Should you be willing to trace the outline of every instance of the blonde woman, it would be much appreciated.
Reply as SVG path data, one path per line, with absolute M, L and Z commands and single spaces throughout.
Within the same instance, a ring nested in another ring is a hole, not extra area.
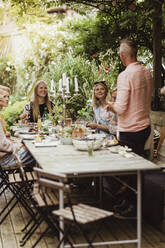
M 46 83 L 44 81 L 40 81 L 35 85 L 34 92 L 34 99 L 28 103 L 27 103 L 22 114 L 20 117 L 24 123 L 24 121 L 31 122 L 37 122 L 39 116 L 42 118 L 45 112 L 49 114 L 52 114 L 52 111 L 54 107 L 54 105 L 49 99 L 48 95 L 48 91 Z
M 96 130 L 96 132 L 100 133 L 113 134 L 113 135 L 116 134 L 116 130 L 117 122 L 114 127 L 115 128 L 112 128 L 111 121 L 113 119 L 117 121 L 117 119 L 116 115 L 112 112 L 107 112 L 106 108 L 108 103 L 110 100 L 110 95 L 105 81 L 99 81 L 94 83 L 93 95 L 92 96 L 92 101 L 94 116 L 94 122 L 92 123 L 87 123 L 87 127 L 89 127 Z
M 6 124 L 4 119 L 3 114 L 0 113 L 0 117 L 3 128 L 6 136 L 9 137 L 10 137 L 11 133 L 10 135 L 10 132 L 7 131 Z M 10 88 L 2 85 L 0 85 L 0 90 L 5 91 L 10 95 Z
M 4 127 L 4 120 L 3 120 L 0 115 L 0 165 L 2 168 L 7 167 L 15 167 L 16 165 L 16 160 L 14 156 L 13 157 L 13 152 L 17 151 L 17 152 L 20 157 L 22 161 L 28 168 L 32 168 L 35 164 L 35 162 L 31 155 L 30 154 L 26 149 L 21 142 L 15 142 L 10 139 L 7 138 L 5 134 L 6 130 Z M 2 90 L 0 86 L 0 109 L 1 109 L 8 106 L 9 98 L 10 95 L 9 90 Z

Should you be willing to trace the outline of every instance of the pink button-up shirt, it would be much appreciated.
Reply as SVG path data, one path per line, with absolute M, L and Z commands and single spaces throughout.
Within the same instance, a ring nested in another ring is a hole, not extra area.
M 150 112 L 151 98 L 153 86 L 153 80 L 150 71 L 138 62 L 130 63 L 125 70 L 119 74 L 117 82 L 117 97 L 116 101 L 114 105 L 114 109 L 118 114 L 118 131 L 125 132 L 136 132 L 145 129 L 150 123 Z

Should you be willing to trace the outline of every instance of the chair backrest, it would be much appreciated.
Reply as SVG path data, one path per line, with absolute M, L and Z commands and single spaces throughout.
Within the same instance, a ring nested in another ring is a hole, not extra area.
M 144 150 L 148 150 L 149 151 L 149 155 L 148 159 L 150 160 L 154 159 L 153 158 L 154 153 L 153 155 L 154 152 L 154 138 L 153 140 L 154 136 L 154 129 L 152 124 L 151 126 L 151 132 L 148 138 L 145 143 Z
M 67 178 L 64 174 L 56 173 L 53 172 L 49 170 L 47 170 L 43 169 L 45 170 L 35 167 L 33 169 L 36 173 L 39 179 L 40 178 L 45 178 L 53 180 L 58 181 L 66 182 Z
M 26 175 L 24 170 L 24 166 L 21 160 L 19 154 L 18 156 L 17 152 L 14 152 L 13 154 L 17 161 L 17 165 L 20 173 L 20 176 L 23 181 L 27 181 Z
M 43 178 L 39 178 L 38 182 L 39 182 L 40 185 L 46 187 L 51 188 L 55 190 L 62 190 L 67 193 L 71 192 L 70 191 L 70 188 L 68 184 L 64 184 L 64 183 L 52 180 L 45 178 L 47 179 Z
M 35 167 L 34 170 L 37 176 L 38 186 L 38 191 L 47 206 L 48 204 L 47 200 L 49 198 L 51 201 L 52 202 L 57 205 L 57 201 L 59 200 L 59 190 L 63 190 L 67 195 L 70 193 L 70 189 L 69 185 L 65 183 L 67 178 L 65 175 L 59 173 L 55 173 L 44 169 L 45 170 L 38 168 Z M 48 198 L 47 197 L 48 195 Z

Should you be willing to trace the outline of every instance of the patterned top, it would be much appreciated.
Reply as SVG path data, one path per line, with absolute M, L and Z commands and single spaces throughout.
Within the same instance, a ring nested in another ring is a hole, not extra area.
M 26 117 L 27 122 L 34 122 L 33 115 L 33 102 L 31 101 L 27 103 L 23 111 L 23 113 L 26 113 L 27 115 L 27 119 Z M 46 113 L 49 113 L 48 109 L 45 103 L 43 104 L 39 104 L 40 117 L 42 118 L 44 114 L 44 113 L 46 109 Z M 55 105 L 51 100 L 50 103 L 51 105 L 52 111 Z
M 104 107 L 98 106 L 100 107 L 95 107 L 93 108 L 94 114 L 94 121 L 95 123 L 103 125 L 108 126 L 109 132 L 111 134 L 116 135 L 117 127 L 117 115 L 114 113 L 110 111 L 109 112 L 106 110 L 106 106 Z M 99 133 L 106 133 L 102 130 L 98 130 Z

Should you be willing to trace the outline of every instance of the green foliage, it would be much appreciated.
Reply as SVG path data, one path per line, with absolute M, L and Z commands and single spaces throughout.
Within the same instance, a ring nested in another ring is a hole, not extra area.
M 53 115 L 48 117 L 50 118 L 50 119 L 53 123 L 57 125 L 59 121 L 63 121 L 63 112 L 62 105 L 60 101 L 56 101 L 55 107 L 54 107 L 53 111 Z
M 86 103 L 85 107 L 84 107 L 81 109 L 77 111 L 77 118 L 80 120 L 84 120 L 90 122 L 94 121 L 93 120 L 93 111 L 92 104 L 90 100 L 89 99 Z
M 27 101 L 24 101 L 20 102 L 16 102 L 12 105 L 10 105 L 6 108 L 3 110 L 3 114 L 7 125 L 7 129 L 10 130 L 10 127 L 16 124 L 20 119 L 20 114 L 22 113 L 23 109 L 24 108 L 26 103 L 27 103 Z
M 16 70 L 14 65 L 8 60 L 10 59 L 5 58 L 1 58 L 0 61 L 0 84 L 8 87 L 11 89 L 11 92 L 14 92 L 16 86 L 17 80 Z
M 81 95 L 74 96 L 70 99 L 68 101 L 66 105 L 67 113 L 67 117 L 72 118 L 73 122 L 74 121 L 77 119 L 77 114 L 78 116 L 77 112 L 81 109 L 82 109 L 83 106 L 85 106 L 86 100 L 83 96 L 84 95 L 79 94 Z

